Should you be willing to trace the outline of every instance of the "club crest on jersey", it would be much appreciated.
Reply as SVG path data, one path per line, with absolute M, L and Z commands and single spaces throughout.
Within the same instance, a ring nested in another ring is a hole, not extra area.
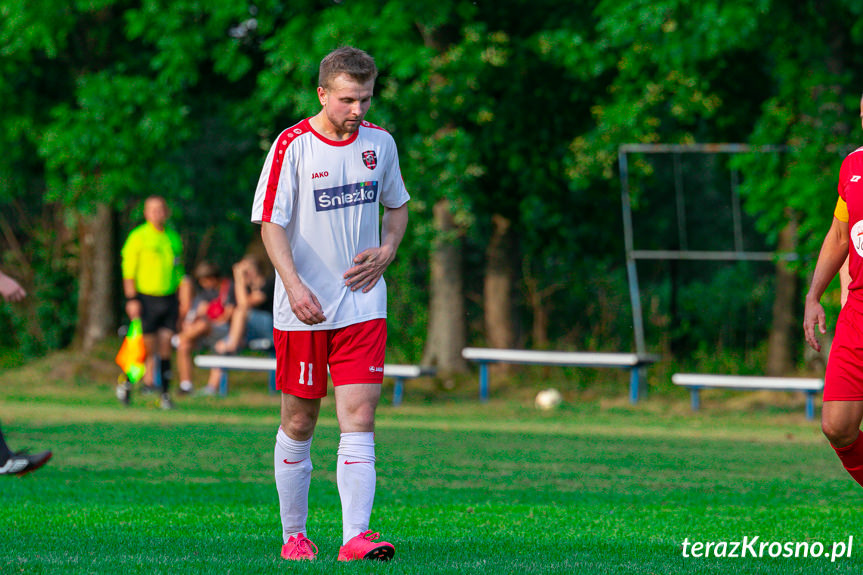
M 374 150 L 368 150 L 363 152 L 362 153 L 362 158 L 364 163 L 367 168 L 371 170 L 375 169 L 377 161 L 376 158 L 376 154 Z

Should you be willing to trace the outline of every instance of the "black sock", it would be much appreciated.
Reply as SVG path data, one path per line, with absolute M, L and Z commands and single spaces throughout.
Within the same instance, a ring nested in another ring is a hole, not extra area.
M 4 437 L 2 433 L 2 429 L 0 429 L 0 464 L 5 463 L 13 454 L 6 443 Z
M 160 374 L 162 393 L 168 394 L 169 389 L 169 384 L 171 377 L 171 366 L 170 359 L 162 359 L 159 363 Z

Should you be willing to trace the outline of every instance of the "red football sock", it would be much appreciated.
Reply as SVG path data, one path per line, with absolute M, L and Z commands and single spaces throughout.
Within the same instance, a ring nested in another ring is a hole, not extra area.
M 851 444 L 847 446 L 839 448 L 834 448 L 843 465 L 853 479 L 863 486 L 863 434 L 858 434 L 856 440 Z

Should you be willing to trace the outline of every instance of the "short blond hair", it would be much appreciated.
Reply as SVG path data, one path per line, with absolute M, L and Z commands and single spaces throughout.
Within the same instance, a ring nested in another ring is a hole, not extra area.
M 325 89 L 329 89 L 335 77 L 341 74 L 346 74 L 356 81 L 364 84 L 370 80 L 375 80 L 378 74 L 374 58 L 364 51 L 350 46 L 345 46 L 331 52 L 320 62 L 318 85 Z

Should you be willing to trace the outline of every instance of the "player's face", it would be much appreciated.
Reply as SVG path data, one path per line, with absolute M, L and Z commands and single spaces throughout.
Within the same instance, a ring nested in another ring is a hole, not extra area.
M 340 74 L 334 78 L 329 89 L 318 87 L 319 98 L 327 119 L 338 136 L 348 136 L 357 130 L 370 106 L 374 88 L 374 80 L 370 80 L 364 83 L 359 82 L 345 74 Z
M 168 211 L 165 202 L 157 198 L 151 198 L 146 201 L 144 207 L 144 219 L 158 229 L 162 229 L 163 228 L 168 216 Z

